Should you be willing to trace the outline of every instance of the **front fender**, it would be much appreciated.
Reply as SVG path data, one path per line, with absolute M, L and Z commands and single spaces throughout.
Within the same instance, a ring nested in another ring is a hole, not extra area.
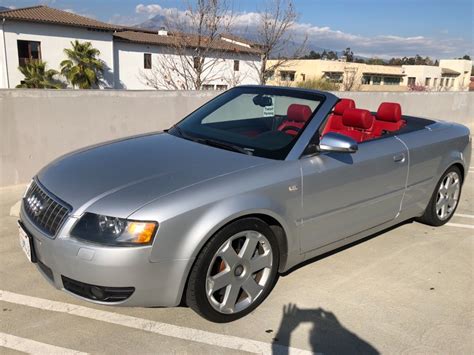
M 248 215 L 262 214 L 273 218 L 282 226 L 287 239 L 288 251 L 299 251 L 299 245 L 296 236 L 296 224 L 290 224 L 286 222 L 294 220 L 287 208 L 269 197 L 252 193 L 248 193 L 219 201 L 192 210 L 165 221 L 160 225 L 151 256 L 151 262 L 172 258 L 177 259 L 194 259 L 198 254 L 204 245 L 217 231 L 230 222 Z
M 255 192 L 236 196 L 194 209 L 161 222 L 154 242 L 150 257 L 150 262 L 157 262 L 167 260 L 184 260 L 186 264 L 183 274 L 177 279 L 179 292 L 176 302 L 178 303 L 184 291 L 188 276 L 197 256 L 207 241 L 220 229 L 231 221 L 250 215 L 261 214 L 269 216 L 278 221 L 284 230 L 288 248 L 289 257 L 284 265 L 280 265 L 280 270 L 286 270 L 288 264 L 293 265 L 300 261 L 299 242 L 296 236 L 296 223 L 290 224 L 285 221 L 296 220 L 291 217 L 285 218 L 289 213 L 288 209 L 269 197 L 255 194 Z

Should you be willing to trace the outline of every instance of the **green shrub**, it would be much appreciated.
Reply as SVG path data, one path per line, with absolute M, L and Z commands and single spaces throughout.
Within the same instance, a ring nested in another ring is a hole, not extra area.
M 339 85 L 328 80 L 323 78 L 314 78 L 299 82 L 297 83 L 297 87 L 309 89 L 321 90 L 326 91 L 335 91 L 339 90 Z

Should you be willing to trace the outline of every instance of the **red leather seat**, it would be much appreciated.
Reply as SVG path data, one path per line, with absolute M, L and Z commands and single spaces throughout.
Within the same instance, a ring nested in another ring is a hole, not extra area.
M 345 128 L 339 130 L 335 129 L 330 132 L 338 133 L 352 138 L 358 143 L 374 138 L 371 132 L 373 128 L 374 118 L 371 113 L 367 110 L 359 109 L 346 109 L 343 114 L 342 118 L 342 122 Z
M 401 112 L 401 107 L 398 103 L 384 102 L 380 104 L 380 105 L 376 114 L 376 118 L 372 132 L 375 137 L 379 137 L 383 135 L 384 131 L 390 132 L 397 131 L 403 127 L 407 123 L 401 119 L 402 115 Z
M 321 135 L 323 135 L 330 131 L 335 130 L 339 130 L 345 128 L 342 122 L 342 116 L 345 110 L 350 108 L 351 109 L 356 108 L 354 100 L 350 99 L 341 99 L 334 107 L 332 114 L 329 117 Z
M 291 135 L 296 136 L 303 127 L 312 114 L 312 111 L 310 107 L 306 105 L 296 104 L 291 104 L 287 110 L 287 118 L 282 122 L 278 128 L 278 130 Z

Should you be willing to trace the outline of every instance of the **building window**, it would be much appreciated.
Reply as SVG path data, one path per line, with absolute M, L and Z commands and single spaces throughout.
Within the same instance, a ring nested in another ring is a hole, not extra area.
M 382 81 L 382 77 L 380 76 L 373 76 L 372 79 L 372 84 L 375 85 L 381 85 Z
M 198 57 L 193 57 L 193 59 L 194 69 L 198 69 L 200 65 L 200 58 Z
M 341 72 L 326 72 L 324 76 L 328 80 L 335 83 L 342 83 L 343 81 L 343 73 Z
M 272 69 L 271 71 L 267 71 L 264 73 L 264 77 L 265 76 L 267 80 L 274 80 L 275 74 L 275 73 Z
M 152 67 L 152 57 L 150 53 L 144 53 L 144 69 L 151 69 Z
M 438 82 L 438 78 L 434 78 L 433 81 L 433 87 L 437 87 Z
M 23 66 L 30 62 L 34 61 L 41 60 L 41 46 L 40 42 L 34 41 L 30 41 L 18 40 L 17 42 L 19 62 L 19 66 Z
M 430 86 L 431 82 L 431 78 L 429 77 L 428 76 L 425 80 L 425 86 Z
M 239 71 L 240 61 L 238 60 L 234 60 L 234 71 Z
M 384 77 L 383 82 L 384 80 L 384 85 L 400 85 L 401 78 L 399 77 L 394 77 L 390 76 L 388 77 Z
M 416 83 L 416 78 L 414 77 L 408 77 L 408 86 L 415 85 Z
M 202 87 L 202 90 L 210 91 L 208 90 L 214 90 L 214 85 L 207 84 L 203 84 L 205 85 L 202 85 L 201 89 Z
M 445 78 L 445 86 L 448 87 L 449 87 L 450 78 L 449 80 L 449 78 Z
M 280 77 L 281 81 L 294 81 L 295 79 L 295 71 L 280 71 Z
M 305 74 L 301 74 L 301 77 L 302 81 L 305 81 L 306 75 Z
M 444 78 L 441 78 L 440 81 L 440 87 L 443 87 L 444 85 Z
M 362 78 L 362 82 L 361 80 L 362 85 L 370 85 L 371 77 L 370 75 L 363 75 Z
M 228 86 L 227 88 L 227 85 L 216 85 L 216 90 L 222 91 L 227 90 Z

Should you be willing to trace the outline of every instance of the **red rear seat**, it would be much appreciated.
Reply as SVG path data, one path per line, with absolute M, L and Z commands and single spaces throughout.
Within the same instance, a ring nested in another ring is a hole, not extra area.
M 380 105 L 376 114 L 376 118 L 372 132 L 375 137 L 379 137 L 383 135 L 384 131 L 390 132 L 397 131 L 403 127 L 407 123 L 401 119 L 401 107 L 398 103 L 384 102 L 380 104 Z
M 346 127 L 341 129 L 334 129 L 330 131 L 340 134 L 345 135 L 354 139 L 358 143 L 374 138 L 371 132 L 374 122 L 374 118 L 371 113 L 367 110 L 359 109 L 346 109 L 342 117 L 342 124 Z
M 354 100 L 350 99 L 341 99 L 334 107 L 332 114 L 330 115 L 324 128 L 322 134 L 323 135 L 330 131 L 339 130 L 345 128 L 342 122 L 342 116 L 345 110 L 350 108 L 352 109 L 356 107 Z
M 296 104 L 291 104 L 287 110 L 287 118 L 282 122 L 278 128 L 278 130 L 294 136 L 298 134 L 299 132 L 304 126 L 307 120 L 311 117 L 312 111 L 310 107 L 306 105 Z

